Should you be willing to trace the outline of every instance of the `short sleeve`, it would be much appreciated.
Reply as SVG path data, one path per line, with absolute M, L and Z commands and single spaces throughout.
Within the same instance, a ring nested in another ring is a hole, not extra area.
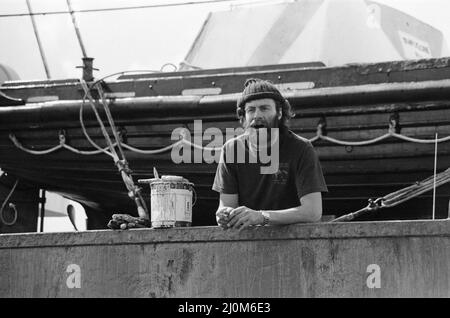
M 225 144 L 221 151 L 220 161 L 218 164 L 212 189 L 217 192 L 225 194 L 238 194 L 238 186 L 236 168 L 233 163 L 226 163 L 226 146 Z
M 307 194 L 317 192 L 328 192 L 319 159 L 312 145 L 308 143 L 302 155 L 299 160 L 296 176 L 296 183 L 297 193 L 300 198 Z

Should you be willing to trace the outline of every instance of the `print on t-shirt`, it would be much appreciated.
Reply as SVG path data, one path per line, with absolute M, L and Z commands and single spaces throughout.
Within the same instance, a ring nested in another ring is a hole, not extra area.
M 289 166 L 288 163 L 281 163 L 280 162 L 278 171 L 276 173 L 272 174 L 272 183 L 277 184 L 284 185 L 287 183 L 288 177 Z

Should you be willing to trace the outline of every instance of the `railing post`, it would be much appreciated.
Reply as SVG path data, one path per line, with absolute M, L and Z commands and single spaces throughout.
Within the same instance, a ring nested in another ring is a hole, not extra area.
M 44 225 L 45 213 L 46 195 L 46 191 L 45 189 L 41 189 L 41 194 L 39 200 L 41 204 L 40 214 L 39 217 L 40 221 L 39 225 L 39 232 L 44 232 Z
M 450 219 L 450 200 L 449 198 L 448 211 L 448 219 Z

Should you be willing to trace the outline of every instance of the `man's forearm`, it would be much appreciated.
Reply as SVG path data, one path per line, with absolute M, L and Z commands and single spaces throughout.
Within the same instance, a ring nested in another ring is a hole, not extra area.
M 309 206 L 299 206 L 291 208 L 282 210 L 263 210 L 260 212 L 266 212 L 269 216 L 269 225 L 278 225 L 295 223 L 306 222 L 317 222 L 321 220 L 322 211 L 313 208 Z

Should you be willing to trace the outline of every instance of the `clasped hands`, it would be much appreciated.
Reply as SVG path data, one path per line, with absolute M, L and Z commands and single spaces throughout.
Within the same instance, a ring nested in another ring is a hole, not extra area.
M 256 211 L 252 209 L 248 208 L 244 206 L 241 206 L 236 208 L 226 207 L 219 208 L 216 213 L 216 218 L 218 225 L 224 229 L 235 229 L 242 230 L 250 226 L 259 225 L 264 224 L 264 217 L 260 211 Z

